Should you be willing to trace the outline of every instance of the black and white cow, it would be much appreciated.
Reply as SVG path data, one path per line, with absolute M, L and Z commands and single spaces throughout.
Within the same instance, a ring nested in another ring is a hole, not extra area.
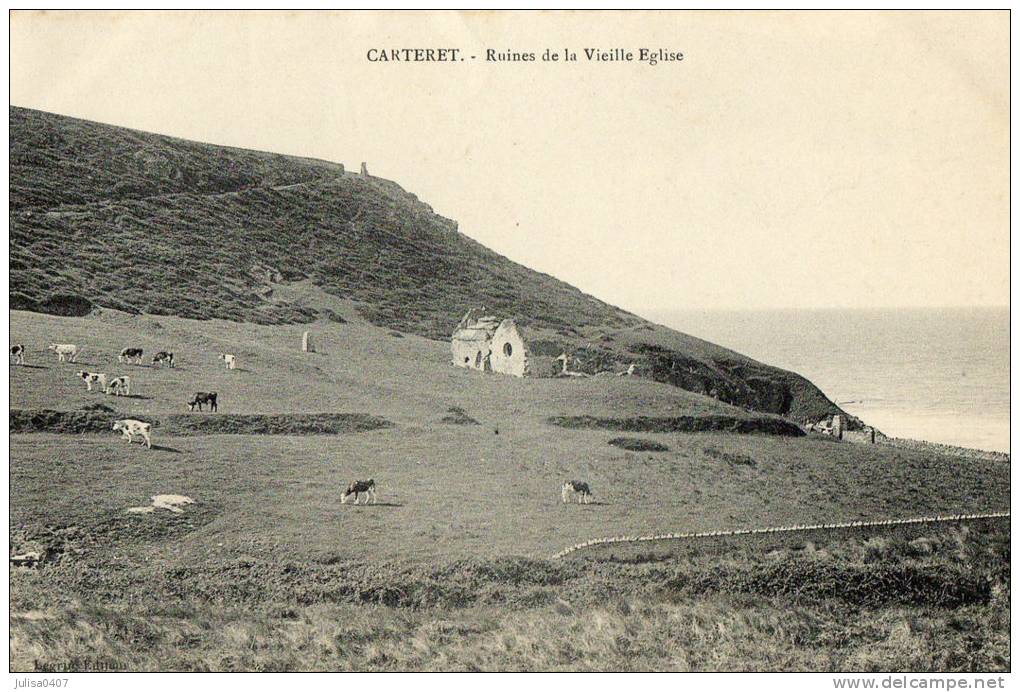
M 564 482 L 561 488 L 562 503 L 568 503 L 570 494 L 576 494 L 578 504 L 582 503 L 587 504 L 591 502 L 592 494 L 589 485 L 583 481 L 574 480 Z
M 130 396 L 130 377 L 126 376 L 120 376 L 109 380 L 105 389 L 106 394 L 111 395 Z
M 25 349 L 23 345 L 20 344 L 10 345 L 10 357 L 14 359 L 14 364 L 24 364 L 25 360 L 24 357 Z
M 135 435 L 141 436 L 143 442 L 150 450 L 152 446 L 151 441 L 151 424 L 146 422 L 133 419 L 123 419 L 113 422 L 112 430 L 121 432 L 123 438 L 132 443 Z
M 170 368 L 174 368 L 174 356 L 173 352 L 161 351 L 153 355 L 152 362 L 153 367 L 158 363 L 162 366 L 163 363 L 167 364 Z
M 97 385 L 99 390 L 105 392 L 107 388 L 107 375 L 104 373 L 96 373 L 85 371 L 80 371 L 75 374 L 85 383 L 87 390 L 91 392 L 94 384 Z
M 365 494 L 365 504 L 371 503 L 375 505 L 376 499 L 376 492 L 375 494 L 376 482 L 372 479 L 365 481 L 358 480 L 351 483 L 343 493 L 341 499 L 341 503 L 345 504 L 348 498 L 353 494 L 355 498 L 354 504 L 359 505 L 359 495 Z
M 218 404 L 216 392 L 196 392 L 192 400 L 188 402 L 189 410 L 193 411 L 197 405 L 199 411 L 202 411 L 203 405 L 208 404 L 211 411 L 217 411 Z
M 122 363 L 128 363 L 133 362 L 140 365 L 142 361 L 143 352 L 143 348 L 135 348 L 129 347 L 122 349 L 118 357 L 118 361 Z

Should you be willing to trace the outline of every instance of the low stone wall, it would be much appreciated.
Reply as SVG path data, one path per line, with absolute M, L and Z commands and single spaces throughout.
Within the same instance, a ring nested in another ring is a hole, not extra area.
M 930 516 L 899 519 L 829 523 L 805 525 L 699 532 L 669 533 L 640 536 L 614 536 L 594 539 L 568 547 L 551 557 L 558 559 L 576 552 L 597 546 L 665 541 L 680 541 L 715 538 L 797 533 L 911 525 L 920 525 L 1009 518 L 1012 514 L 1008 511 L 996 512 Z

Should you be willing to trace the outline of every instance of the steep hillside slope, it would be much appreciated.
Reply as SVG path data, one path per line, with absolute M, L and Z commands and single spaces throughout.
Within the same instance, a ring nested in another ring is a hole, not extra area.
M 390 181 L 345 172 L 340 164 L 202 144 L 18 108 L 10 108 L 11 203 L 10 307 L 59 314 L 85 314 L 95 305 L 137 313 L 270 324 L 306 323 L 321 318 L 343 320 L 336 311 L 302 300 L 294 285 L 310 286 L 349 305 L 372 324 L 436 339 L 446 339 L 466 309 L 479 306 L 518 319 L 548 351 L 564 349 L 578 354 L 590 369 L 610 369 L 635 361 L 654 379 L 750 408 L 813 420 L 839 411 L 819 390 L 799 376 L 760 364 L 724 348 L 660 327 L 598 300 L 558 280 L 512 262 L 458 232 L 457 225 Z

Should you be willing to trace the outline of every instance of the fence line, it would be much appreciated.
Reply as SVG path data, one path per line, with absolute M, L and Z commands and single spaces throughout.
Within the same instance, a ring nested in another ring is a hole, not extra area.
M 1010 517 L 1010 511 L 986 513 L 949 515 L 940 515 L 925 517 L 871 521 L 863 521 L 750 529 L 743 529 L 702 532 L 673 533 L 643 536 L 619 536 L 594 539 L 569 547 L 552 556 L 552 559 L 558 559 L 578 550 L 594 546 L 617 543 L 686 539 L 764 534 L 819 530 L 830 530 L 852 528 L 934 523 Z

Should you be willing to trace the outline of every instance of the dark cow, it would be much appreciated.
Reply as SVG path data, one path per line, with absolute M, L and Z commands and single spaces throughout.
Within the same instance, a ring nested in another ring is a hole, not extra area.
M 571 494 L 576 494 L 578 504 L 582 503 L 587 504 L 591 502 L 592 494 L 589 485 L 583 481 L 574 480 L 564 482 L 561 488 L 561 495 L 563 503 L 567 503 Z
M 153 356 L 151 364 L 155 366 L 158 362 L 161 366 L 165 362 L 170 368 L 174 368 L 174 355 L 172 352 L 160 351 Z
M 194 396 L 192 400 L 188 402 L 189 410 L 193 411 L 197 405 L 199 411 L 202 411 L 203 405 L 208 404 L 211 411 L 217 411 L 217 392 L 197 392 Z
M 376 499 L 376 495 L 375 491 L 376 483 L 372 478 L 366 481 L 355 481 L 348 486 L 341 498 L 341 503 L 345 504 L 348 498 L 353 494 L 355 498 L 354 505 L 359 504 L 359 494 L 365 494 L 365 504 L 371 503 L 375 505 Z
M 118 357 L 118 361 L 122 363 L 134 361 L 136 365 L 142 363 L 143 348 L 123 348 Z
M 10 357 L 14 359 L 14 364 L 24 364 L 24 357 L 25 349 L 23 345 L 20 344 L 10 345 Z

